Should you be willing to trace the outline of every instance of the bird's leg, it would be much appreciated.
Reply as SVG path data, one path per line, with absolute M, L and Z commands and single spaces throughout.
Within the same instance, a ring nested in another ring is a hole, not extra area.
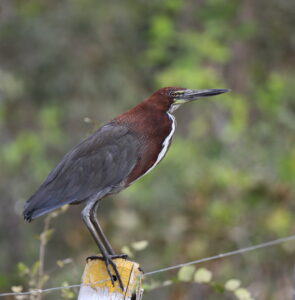
M 112 260 L 112 258 L 110 254 L 106 251 L 105 247 L 100 239 L 99 235 L 97 233 L 95 228 L 90 219 L 91 210 L 92 210 L 96 202 L 97 201 L 90 201 L 82 211 L 82 217 L 85 224 L 89 230 L 95 241 L 103 257 L 104 263 L 105 261 L 106 268 L 112 283 L 114 287 L 114 283 L 117 279 L 120 287 L 124 293 L 124 287 L 119 273 L 117 269 L 116 265 Z M 109 267 L 111 265 L 116 275 L 116 277 L 112 275 L 112 274 Z
M 102 230 L 102 229 L 97 219 L 97 210 L 100 200 L 94 204 L 93 209 L 90 210 L 90 219 L 92 223 L 95 228 L 97 233 L 99 236 L 101 241 L 103 242 L 104 246 L 110 255 L 115 256 L 115 253 L 112 247 L 106 237 Z

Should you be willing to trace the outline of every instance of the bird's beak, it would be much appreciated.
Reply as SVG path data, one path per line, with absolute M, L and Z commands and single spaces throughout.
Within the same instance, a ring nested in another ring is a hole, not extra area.
M 217 95 L 231 91 L 228 89 L 210 89 L 198 90 L 184 89 L 186 90 L 175 91 L 174 103 L 175 104 L 181 104 L 195 100 L 203 97 L 207 97 Z

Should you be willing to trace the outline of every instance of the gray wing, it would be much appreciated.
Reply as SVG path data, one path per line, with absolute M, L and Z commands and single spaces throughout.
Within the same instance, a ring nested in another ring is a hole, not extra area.
M 46 213 L 65 204 L 81 202 L 98 193 L 102 194 L 101 198 L 108 193 L 120 191 L 120 185 L 136 165 L 138 154 L 139 145 L 134 133 L 130 132 L 127 127 L 116 125 L 109 123 L 98 130 L 93 134 L 87 138 L 65 155 L 61 162 L 53 169 L 44 182 L 36 192 L 26 203 L 23 212 L 25 219 L 30 220 Z

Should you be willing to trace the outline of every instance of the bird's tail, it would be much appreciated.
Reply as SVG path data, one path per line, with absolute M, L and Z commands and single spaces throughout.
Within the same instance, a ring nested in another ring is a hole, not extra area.
M 38 217 L 50 212 L 59 207 L 58 205 L 54 207 L 35 208 L 31 208 L 30 205 L 25 205 L 23 213 L 24 219 L 29 222 L 30 222 Z
M 55 193 L 49 193 L 43 189 L 39 189 L 37 192 L 28 199 L 24 206 L 23 215 L 25 220 L 29 222 L 36 218 L 52 211 L 72 201 L 67 202 L 63 201 L 59 201 L 60 196 L 59 198 Z

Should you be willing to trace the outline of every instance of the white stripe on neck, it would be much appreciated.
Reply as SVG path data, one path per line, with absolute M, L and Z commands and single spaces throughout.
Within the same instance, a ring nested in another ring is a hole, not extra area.
M 155 163 L 143 174 L 139 177 L 136 179 L 138 179 L 142 177 L 148 173 L 162 160 L 165 155 L 167 151 L 173 135 L 175 131 L 176 125 L 176 121 L 174 116 L 168 112 L 167 113 L 167 114 L 169 118 L 172 122 L 171 126 L 171 130 L 169 134 L 165 139 L 162 144 L 163 147 L 159 154 Z

